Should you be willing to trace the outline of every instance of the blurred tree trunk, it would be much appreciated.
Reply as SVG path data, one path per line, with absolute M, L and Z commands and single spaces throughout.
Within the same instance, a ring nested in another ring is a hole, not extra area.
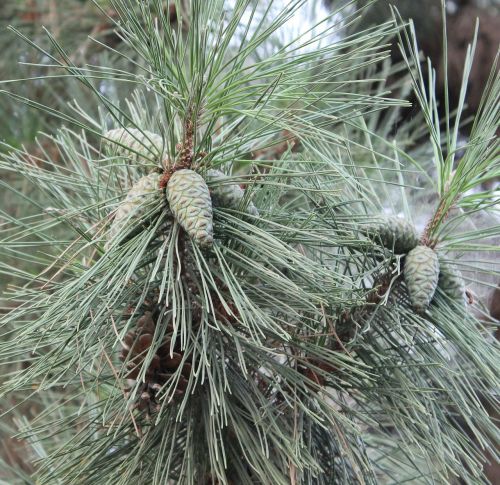
M 479 32 L 474 64 L 470 76 L 466 102 L 468 106 L 468 114 L 472 115 L 476 113 L 500 42 L 499 10 L 496 2 L 488 0 L 457 0 L 448 3 L 449 9 L 447 17 L 449 81 L 450 106 L 457 106 L 462 80 L 462 74 L 468 45 L 472 42 L 477 18 L 479 20 Z M 442 65 L 442 43 L 441 0 L 378 0 L 365 14 L 358 25 L 359 30 L 391 18 L 391 5 L 395 6 L 403 19 L 413 19 L 419 46 L 426 58 L 430 58 L 438 74 L 438 91 L 440 106 L 444 107 L 444 73 Z M 395 41 L 391 49 L 391 56 L 394 63 L 403 60 Z M 340 2 L 334 0 L 328 2 L 333 6 Z
M 448 49 L 449 65 L 450 96 L 453 104 L 458 102 L 463 69 L 468 46 L 473 38 L 477 18 L 479 21 L 479 32 L 473 66 L 472 67 L 466 100 L 471 114 L 477 113 L 485 85 L 500 42 L 499 15 L 492 15 L 492 11 L 471 6 L 467 6 L 459 9 L 455 15 L 449 15 L 448 22 L 449 50 Z M 442 88 L 444 83 L 444 73 L 441 67 L 439 74 L 440 87 Z

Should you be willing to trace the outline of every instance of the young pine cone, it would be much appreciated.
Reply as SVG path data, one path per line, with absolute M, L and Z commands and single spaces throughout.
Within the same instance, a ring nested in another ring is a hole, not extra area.
M 444 262 L 441 259 L 439 263 L 440 271 L 438 282 L 438 286 L 451 300 L 464 306 L 466 301 L 465 286 L 461 273 L 453 263 Z
M 232 183 L 228 183 L 229 177 L 220 171 L 215 169 L 211 169 L 207 171 L 207 176 L 211 181 L 220 182 L 216 185 L 211 186 L 210 190 L 214 205 L 226 208 L 236 209 L 240 209 L 244 200 L 245 192 L 238 184 Z M 243 207 L 248 214 L 255 216 L 259 216 L 259 212 L 253 203 L 249 200 Z
M 144 167 L 151 169 L 159 167 L 166 158 L 166 152 L 163 140 L 161 136 L 145 130 L 141 130 L 133 128 L 118 128 L 106 132 L 104 136 L 109 139 L 104 141 L 110 152 L 117 156 L 127 158 Z
M 140 396 L 139 408 L 156 403 L 156 396 L 161 387 L 173 378 L 178 379 L 175 385 L 174 397 L 181 397 L 187 389 L 189 377 L 191 373 L 191 363 L 184 361 L 184 353 L 176 345 L 171 354 L 171 331 L 167 331 L 165 338 L 151 359 L 145 371 L 143 392 Z M 126 364 L 127 371 L 126 378 L 136 380 L 144 369 L 146 357 L 154 342 L 154 336 L 156 325 L 151 312 L 147 311 L 139 319 L 135 329 L 130 331 L 126 334 L 120 356 L 120 360 Z M 180 377 L 174 375 L 180 367 Z
M 418 235 L 415 227 L 409 222 L 401 218 L 393 216 L 383 216 L 374 222 L 362 227 L 361 232 L 375 242 L 380 242 L 385 247 L 392 250 L 397 254 L 403 254 L 407 253 L 413 249 L 418 245 L 419 241 Z
M 192 240 L 201 247 L 210 247 L 213 243 L 213 226 L 212 203 L 209 190 L 205 181 L 200 175 L 193 171 L 188 169 L 183 169 L 175 172 L 171 177 L 167 185 L 166 192 L 166 196 L 171 210 L 176 220 L 187 233 Z
M 405 258 L 404 269 L 404 278 L 412 305 L 417 312 L 423 312 L 429 305 L 434 295 L 437 286 L 439 274 L 439 263 L 437 255 L 432 249 L 426 246 L 419 245 L 410 251 Z
M 129 191 L 123 202 L 119 205 L 115 213 L 113 221 L 108 233 L 108 240 L 106 244 L 106 250 L 110 247 L 114 239 L 119 235 L 122 243 L 128 240 L 139 232 L 149 221 L 162 199 L 162 195 L 159 186 L 160 174 L 153 173 L 138 180 Z

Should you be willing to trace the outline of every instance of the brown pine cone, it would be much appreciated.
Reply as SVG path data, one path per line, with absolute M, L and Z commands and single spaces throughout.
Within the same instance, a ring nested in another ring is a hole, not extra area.
M 158 408 L 156 396 L 163 385 L 170 381 L 178 368 L 182 365 L 181 374 L 176 384 L 174 392 L 174 397 L 182 397 L 186 390 L 191 372 L 191 362 L 183 361 L 184 353 L 177 342 L 171 353 L 171 341 L 172 329 L 169 323 L 166 336 L 154 355 L 145 371 L 144 385 L 136 406 L 142 410 L 149 410 Z M 136 380 L 142 372 L 146 355 L 153 344 L 156 325 L 151 311 L 147 311 L 137 321 L 136 328 L 128 332 L 124 338 L 123 347 L 120 353 L 120 360 L 126 363 L 127 373 L 125 378 Z

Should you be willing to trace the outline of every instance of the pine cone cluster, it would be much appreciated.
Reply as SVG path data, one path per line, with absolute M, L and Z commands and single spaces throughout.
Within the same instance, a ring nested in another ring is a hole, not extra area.
M 207 171 L 207 179 L 216 182 L 210 191 L 204 178 L 199 174 L 189 168 L 194 158 L 193 154 L 192 139 L 186 140 L 179 145 L 180 160 L 175 163 L 168 162 L 162 137 L 154 133 L 132 128 L 119 128 L 109 131 L 105 134 L 108 146 L 113 147 L 115 154 L 135 160 L 139 164 L 156 170 L 163 164 L 164 174 L 151 173 L 137 182 L 119 207 L 109 234 L 108 247 L 111 240 L 126 227 L 126 222 L 132 219 L 137 220 L 144 216 L 145 209 L 144 200 L 147 194 L 160 194 L 162 189 L 166 188 L 165 198 L 171 216 L 170 220 L 175 219 L 197 245 L 208 249 L 214 242 L 212 204 L 227 208 L 241 209 L 244 203 L 245 191 L 236 184 L 228 182 L 229 178 L 222 172 L 212 169 Z M 246 202 L 245 210 L 249 215 L 258 216 L 259 212 L 252 202 Z M 136 228 L 141 226 L 130 224 Z
M 170 383 L 175 379 L 174 398 L 182 397 L 187 389 L 191 370 L 191 363 L 177 343 L 171 348 L 172 327 L 169 323 L 166 334 L 160 345 L 155 344 L 155 338 L 156 325 L 154 314 L 150 311 L 146 311 L 138 320 L 135 328 L 127 333 L 123 342 L 123 347 L 120 353 L 120 360 L 125 364 L 127 371 L 125 378 L 136 380 L 144 374 L 144 383 L 136 405 L 140 410 L 145 410 L 150 414 L 160 409 L 157 397 L 158 393 L 165 384 Z M 154 354 L 150 359 L 149 356 L 154 348 Z M 145 369 L 146 361 L 149 363 Z
M 362 227 L 359 231 L 375 242 L 379 242 L 386 248 L 392 250 L 397 254 L 406 254 L 404 265 L 404 277 L 410 301 L 414 309 L 420 313 L 425 311 L 433 299 L 437 286 L 451 299 L 459 303 L 465 303 L 465 289 L 462 277 L 457 268 L 452 264 L 440 261 L 437 254 L 432 248 L 419 244 L 419 239 L 416 229 L 413 224 L 401 218 L 393 216 L 380 216 L 373 222 Z

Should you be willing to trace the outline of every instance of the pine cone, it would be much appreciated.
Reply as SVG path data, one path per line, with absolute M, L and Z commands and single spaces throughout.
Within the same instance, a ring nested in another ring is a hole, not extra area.
M 417 312 L 423 312 L 427 308 L 433 297 L 437 286 L 439 274 L 439 263 L 437 255 L 432 249 L 426 246 L 419 245 L 410 251 L 405 258 L 404 269 L 404 277 L 411 303 L 414 308 Z
M 394 249 L 395 254 L 404 254 L 415 248 L 418 244 L 419 240 L 416 228 L 409 222 L 401 218 L 393 216 L 383 216 L 376 221 L 361 228 L 362 233 L 375 242 L 381 242 L 383 246 L 389 249 Z
M 105 137 L 108 138 L 105 142 L 112 154 L 117 156 L 131 159 L 136 163 L 145 167 L 154 168 L 160 166 L 166 157 L 166 152 L 163 140 L 160 135 L 144 130 L 132 128 L 116 128 L 105 133 Z
M 129 191 L 125 199 L 118 207 L 115 214 L 113 222 L 108 233 L 108 241 L 105 248 L 108 249 L 116 236 L 121 233 L 121 242 L 128 240 L 139 232 L 153 215 L 155 206 L 161 202 L 162 198 L 159 186 L 160 174 L 153 173 L 138 180 Z
M 466 298 L 464 281 L 460 271 L 458 269 L 454 264 L 440 260 L 439 264 L 440 270 L 438 282 L 439 287 L 450 299 L 465 306 Z
M 172 329 L 169 328 L 163 341 L 150 361 L 145 373 L 145 382 L 137 406 L 141 409 L 154 409 L 157 403 L 156 396 L 161 387 L 172 379 L 178 368 L 182 365 L 181 374 L 176 384 L 174 392 L 174 397 L 181 397 L 186 391 L 191 370 L 191 362 L 183 362 L 184 354 L 176 344 L 171 354 L 171 341 Z M 135 329 L 128 332 L 125 337 L 123 347 L 120 353 L 120 360 L 126 363 L 127 372 L 126 379 L 137 379 L 143 368 L 145 359 L 154 341 L 154 335 L 156 326 L 152 312 L 147 311 L 139 319 Z
M 167 185 L 166 196 L 171 210 L 175 218 L 195 243 L 202 247 L 210 247 L 213 243 L 213 226 L 212 203 L 209 190 L 204 179 L 200 175 L 193 171 L 188 169 L 183 169 L 175 172 L 171 177 Z
M 223 182 L 230 179 L 225 174 L 218 170 L 212 169 L 207 171 L 207 178 L 222 183 L 215 185 L 210 189 L 214 205 L 226 208 L 238 209 L 242 207 L 242 203 L 245 196 L 245 192 L 238 184 Z M 245 211 L 249 214 L 255 216 L 259 216 L 259 212 L 253 203 L 250 200 L 246 205 Z

